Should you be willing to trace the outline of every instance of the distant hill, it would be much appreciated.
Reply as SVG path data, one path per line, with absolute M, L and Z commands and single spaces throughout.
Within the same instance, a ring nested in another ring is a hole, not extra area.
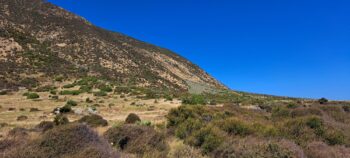
M 72 79 L 87 76 L 96 76 L 107 80 L 126 85 L 131 85 L 145 87 L 151 87 L 169 89 L 180 91 L 188 91 L 192 88 L 199 89 L 204 89 L 206 88 L 190 87 L 204 85 L 216 89 L 225 89 L 227 88 L 200 68 L 184 58 L 166 49 L 155 46 L 135 39 L 122 34 L 105 30 L 95 26 L 84 19 L 50 3 L 40 0 L 0 0 L 0 88 L 4 89 L 14 89 L 20 87 L 30 87 L 38 83 L 50 81 L 57 77 L 62 77 L 66 79 Z

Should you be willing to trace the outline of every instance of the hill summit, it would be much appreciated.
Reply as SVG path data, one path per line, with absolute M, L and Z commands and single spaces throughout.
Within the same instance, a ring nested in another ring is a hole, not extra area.
M 191 62 L 169 50 L 152 45 L 135 39 L 122 34 L 102 29 L 92 24 L 83 18 L 45 1 L 41 0 L 0 0 L 0 88 L 13 89 L 20 87 L 29 87 L 35 83 L 48 82 L 59 76 L 64 78 L 71 79 L 87 76 L 94 76 L 121 84 L 145 87 L 151 87 L 169 89 L 180 91 L 186 91 L 199 86 L 203 89 L 225 89 L 227 88 L 200 68 Z

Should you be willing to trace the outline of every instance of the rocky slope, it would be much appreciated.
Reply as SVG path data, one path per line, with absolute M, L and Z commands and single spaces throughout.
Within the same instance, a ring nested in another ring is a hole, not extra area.
M 0 0 L 0 88 L 5 88 L 9 89 L 23 86 L 28 87 L 44 81 L 49 81 L 58 76 L 62 76 L 73 79 L 85 76 L 97 76 L 104 79 L 118 83 L 146 87 L 153 87 L 185 91 L 190 89 L 194 85 L 204 85 L 220 89 L 225 89 L 225 87 L 197 66 L 180 56 L 170 51 L 132 38 L 119 33 L 108 31 L 93 25 L 84 19 L 50 3 L 40 0 Z

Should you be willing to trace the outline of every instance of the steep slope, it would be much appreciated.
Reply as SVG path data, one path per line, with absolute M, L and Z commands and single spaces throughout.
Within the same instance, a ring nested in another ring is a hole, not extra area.
M 190 85 L 205 85 L 216 88 L 223 89 L 227 88 L 197 66 L 178 55 L 166 49 L 142 42 L 122 34 L 108 31 L 97 27 L 80 17 L 50 3 L 40 0 L 0 0 L 0 88 L 15 88 L 21 86 L 29 86 L 38 82 L 51 80 L 56 76 L 62 75 L 67 78 L 78 78 L 84 76 L 97 76 L 104 79 L 122 84 L 126 84 L 147 87 L 154 87 L 185 91 L 191 89 Z

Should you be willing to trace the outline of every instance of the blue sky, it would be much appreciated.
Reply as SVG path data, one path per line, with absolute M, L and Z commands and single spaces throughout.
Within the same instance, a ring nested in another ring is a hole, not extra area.
M 233 0 L 109 0 L 48 0 L 85 18 L 96 25 L 114 31 L 123 33 L 136 38 L 174 51 L 198 65 L 226 85 L 235 90 L 251 92 L 287 96 L 317 98 L 323 97 L 341 100 L 350 100 L 350 2 L 345 0 L 330 1 L 318 0 L 247 0 L 241 1 Z

